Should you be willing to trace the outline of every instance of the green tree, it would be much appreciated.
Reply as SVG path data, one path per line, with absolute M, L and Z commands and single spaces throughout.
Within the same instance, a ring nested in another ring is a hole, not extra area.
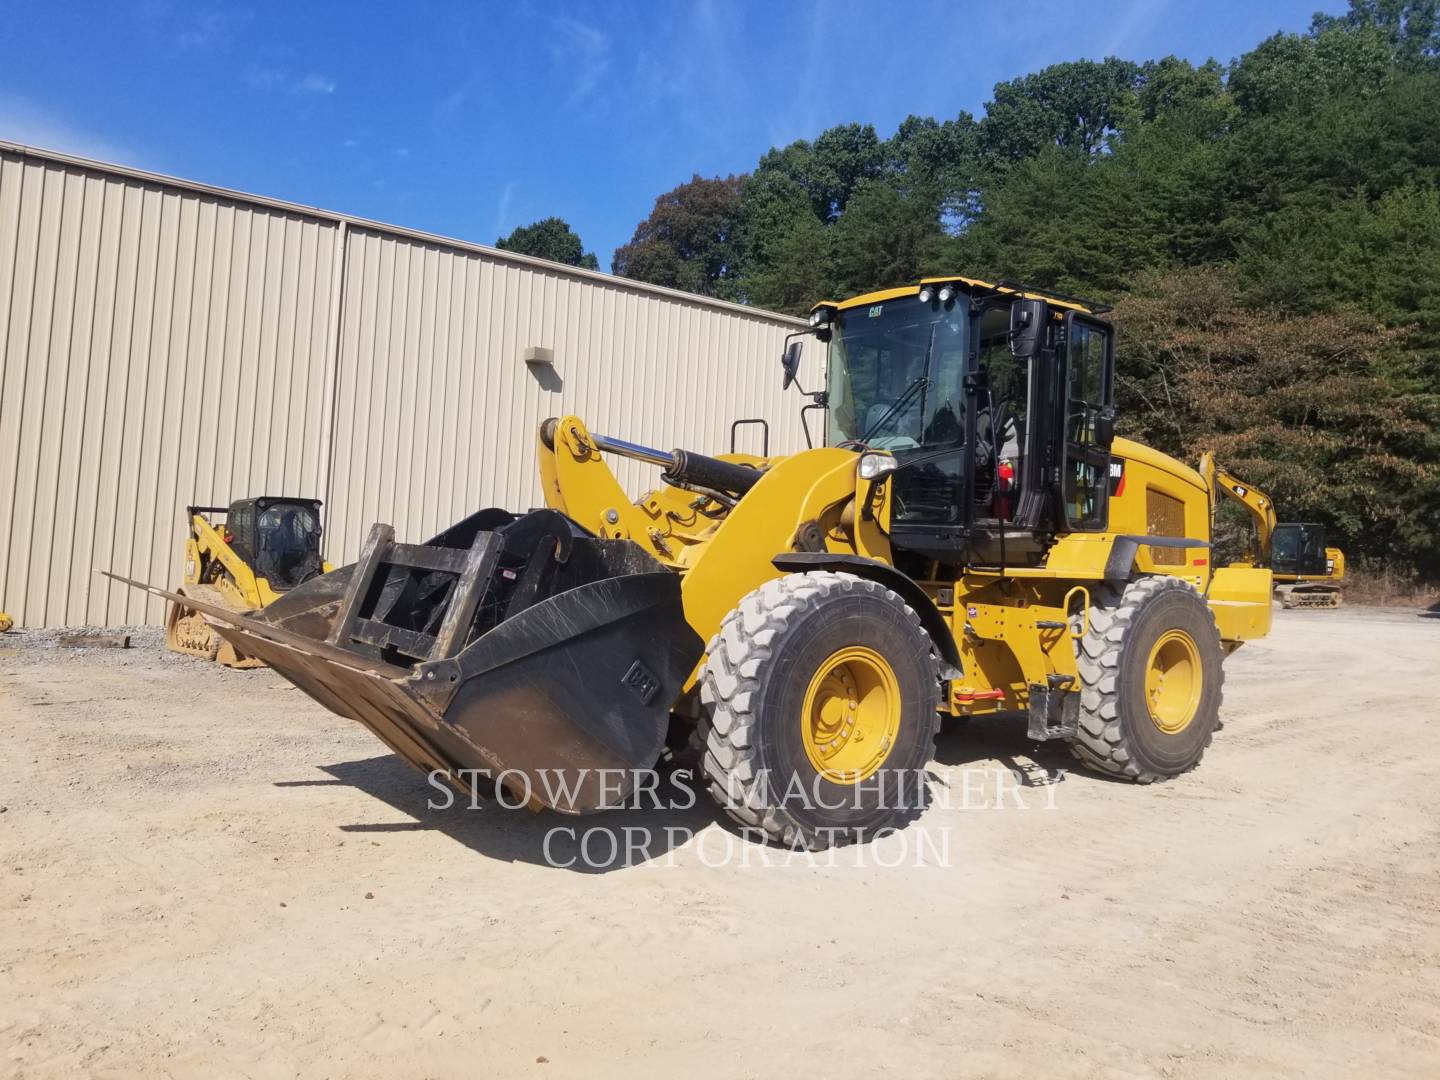
M 735 295 L 749 303 L 779 311 L 802 312 L 822 296 L 827 287 L 830 258 L 828 230 L 813 211 L 810 193 L 790 175 L 777 170 L 757 170 L 742 185 L 737 227 L 737 252 L 742 271 L 737 282 Z
M 1194 117 L 1208 117 L 1211 129 L 1227 120 L 1230 110 L 1224 68 L 1212 58 L 1197 67 L 1172 55 L 1157 61 L 1147 61 L 1138 68 L 1135 95 L 1121 98 L 1114 111 L 1116 125 L 1127 137 L 1141 126 L 1184 112 Z
M 1312 22 L 1312 33 L 1318 34 L 1331 29 L 1378 29 L 1389 45 L 1391 56 L 1395 63 L 1408 67 L 1417 67 L 1440 58 L 1440 0 L 1351 0 L 1349 12 L 1339 16 L 1316 14 Z
M 1088 155 L 1100 152 L 1132 106 L 1140 73 L 1136 64 L 1111 57 L 1101 61 L 1077 61 L 1053 65 L 1033 74 L 997 84 L 980 125 L 980 137 L 986 153 L 998 164 L 1017 162 L 1033 156 L 1048 146 L 1074 149 Z
M 798 141 L 782 149 L 773 149 L 762 156 L 755 174 L 780 173 L 798 184 L 810 197 L 815 216 L 824 223 L 833 223 L 843 211 L 852 193 L 861 182 L 881 176 L 885 167 L 885 149 L 872 125 L 850 124 L 835 127 L 823 132 L 814 142 Z
M 945 220 L 961 228 L 975 216 L 983 171 L 980 149 L 979 125 L 969 113 L 963 111 L 956 119 L 939 122 L 930 117 L 908 116 L 886 145 L 887 173 L 918 197 L 934 202 Z
M 549 217 L 526 226 L 517 227 L 509 236 L 497 240 L 496 248 L 533 256 L 587 269 L 598 270 L 599 266 L 596 256 L 585 251 L 581 239 L 564 220 L 558 217 Z
M 1405 392 L 1388 377 L 1384 357 L 1398 335 L 1363 312 L 1340 310 L 1290 315 L 1249 309 L 1229 272 L 1209 267 L 1142 278 L 1113 313 L 1121 335 L 1118 393 L 1122 431 L 1191 461 L 1207 448 L 1272 496 L 1285 518 L 1325 521 L 1350 552 L 1416 568 L 1431 577 L 1440 576 L 1440 394 Z
M 892 182 L 872 179 L 858 186 L 832 230 L 832 270 L 837 292 L 842 295 L 852 295 L 900 282 L 912 281 L 919 277 L 938 234 L 935 207 L 921 199 L 908 196 Z
M 1378 91 L 1396 72 L 1390 56 L 1391 47 L 1383 32 L 1371 26 L 1352 30 L 1333 25 L 1310 34 L 1275 34 L 1240 59 L 1230 72 L 1228 86 L 1239 108 L 1248 115 L 1262 115 L 1303 108 L 1337 93 L 1364 96 Z
M 742 288 L 747 301 L 772 310 L 794 314 L 804 314 L 818 301 L 842 291 L 832 284 L 832 232 L 810 214 L 793 220 L 774 236 L 767 246 L 766 262 L 754 264 L 742 279 Z
M 710 296 L 727 294 L 738 275 L 736 252 L 742 178 L 734 176 L 707 179 L 697 176 L 658 198 L 650 216 L 638 225 L 632 240 L 615 251 L 611 270 L 617 275 Z

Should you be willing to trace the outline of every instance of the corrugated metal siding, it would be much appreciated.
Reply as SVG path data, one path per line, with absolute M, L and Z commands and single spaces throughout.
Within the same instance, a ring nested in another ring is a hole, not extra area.
M 577 412 L 596 430 L 665 448 L 726 449 L 731 419 L 762 415 L 772 424 L 772 451 L 802 446 L 796 395 L 780 395 L 776 357 L 792 321 L 381 226 L 45 153 L 0 147 L 0 607 L 26 626 L 160 621 L 160 604 L 91 574 L 97 565 L 159 584 L 178 579 L 184 506 L 259 494 L 314 494 L 327 499 L 327 554 L 336 562 L 352 559 L 371 521 L 388 520 L 405 539 L 422 539 L 471 510 L 492 504 L 521 509 L 541 503 L 534 462 L 535 429 L 546 416 Z M 617 460 L 616 471 L 633 494 L 654 482 L 656 470 Z M 528 345 L 553 349 L 554 371 L 533 370 L 522 361 Z M 746 432 L 741 448 L 758 449 L 758 433 Z
M 777 358 L 785 327 L 743 314 L 703 310 L 685 303 L 576 280 L 557 273 L 353 228 L 347 241 L 346 292 L 338 376 L 334 475 L 329 497 L 332 546 L 351 558 L 372 521 L 405 522 L 413 535 L 432 534 L 465 514 L 490 504 L 522 509 L 543 503 L 535 462 L 536 429 L 546 417 L 576 412 L 595 430 L 668 449 L 677 445 L 719 453 L 728 448 L 729 423 L 738 416 L 764 416 L 772 421 L 774 446 L 797 444 L 799 398 L 779 399 Z M 613 468 L 633 495 L 656 482 L 659 471 L 617 458 Z M 522 358 L 530 345 L 553 350 L 554 369 L 532 369 Z M 745 432 L 742 445 L 758 450 L 759 434 Z

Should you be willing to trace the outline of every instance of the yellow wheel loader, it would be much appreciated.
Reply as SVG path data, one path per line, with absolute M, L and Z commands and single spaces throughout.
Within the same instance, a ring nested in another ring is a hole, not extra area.
M 253 613 L 269 605 L 284 593 L 332 569 L 321 557 L 320 501 L 314 499 L 263 497 L 234 501 L 228 507 L 190 506 L 185 509 L 189 528 L 184 557 L 184 578 L 167 610 L 166 643 L 171 650 L 219 662 L 233 668 L 264 667 L 263 661 L 244 653 L 218 633 L 194 604 L 198 602 L 240 613 Z
M 1285 608 L 1338 608 L 1343 601 L 1342 586 L 1345 575 L 1345 559 L 1341 549 L 1326 546 L 1324 526 L 1316 523 L 1292 523 L 1278 523 L 1273 534 L 1271 566 L 1276 584 L 1276 593 Z
M 1224 655 L 1270 629 L 1269 567 L 1211 565 L 1211 508 L 1220 495 L 1201 472 L 1113 433 L 1114 338 L 1098 306 L 1059 294 L 952 276 L 819 305 L 782 357 L 784 384 L 793 384 L 807 335 L 826 347 L 826 381 L 800 414 L 823 418 L 821 446 L 778 457 L 655 449 L 592 431 L 575 415 L 545 421 L 537 445 L 547 508 L 525 514 L 484 509 L 422 544 L 398 543 L 389 525 L 373 525 L 357 562 L 296 587 L 252 618 L 195 603 L 240 652 L 261 658 L 332 711 L 359 720 L 416 767 L 442 772 L 463 790 L 474 769 L 532 805 L 575 814 L 618 805 L 635 795 L 671 735 L 698 743 L 706 785 L 735 820 L 778 843 L 814 847 L 862 840 L 905 823 L 924 807 L 926 766 L 942 716 L 1012 715 L 1033 740 L 1066 742 L 1083 763 L 1108 775 L 1149 783 L 1195 767 L 1218 725 Z M 662 484 L 633 502 L 606 463 L 618 455 L 659 466 Z

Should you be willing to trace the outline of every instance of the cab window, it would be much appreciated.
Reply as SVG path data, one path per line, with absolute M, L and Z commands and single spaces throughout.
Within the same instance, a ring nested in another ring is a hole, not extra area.
M 1107 519 L 1109 447 L 1099 445 L 1096 432 L 1097 417 L 1110 403 L 1110 331 L 1105 327 L 1071 317 L 1066 320 L 1064 431 L 1066 463 L 1063 472 L 1063 495 L 1069 527 L 1082 530 L 1104 529 Z

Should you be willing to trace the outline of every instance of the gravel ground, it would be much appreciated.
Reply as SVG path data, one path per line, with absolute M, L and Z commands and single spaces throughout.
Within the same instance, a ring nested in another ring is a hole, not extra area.
M 0 1074 L 18 1076 L 771 1076 L 912 1076 L 1435 1077 L 1440 1056 L 1440 760 L 1433 735 L 1440 664 L 1440 619 L 1348 607 L 1335 612 L 1277 612 L 1274 633 L 1227 660 L 1225 727 L 1196 773 L 1145 789 L 1069 771 L 1060 782 L 1020 788 L 1015 776 L 1050 779 L 1072 765 L 1065 755 L 1027 744 L 1019 727 L 984 721 L 941 739 L 933 767 L 938 798 L 915 828 L 879 844 L 806 861 L 740 842 L 703 800 L 689 810 L 624 810 L 590 819 L 426 806 L 437 793 L 357 725 L 331 716 L 269 671 L 235 672 L 164 652 L 155 628 L 132 628 L 131 650 L 62 648 L 57 632 L 0 636 L 0 1002 Z

